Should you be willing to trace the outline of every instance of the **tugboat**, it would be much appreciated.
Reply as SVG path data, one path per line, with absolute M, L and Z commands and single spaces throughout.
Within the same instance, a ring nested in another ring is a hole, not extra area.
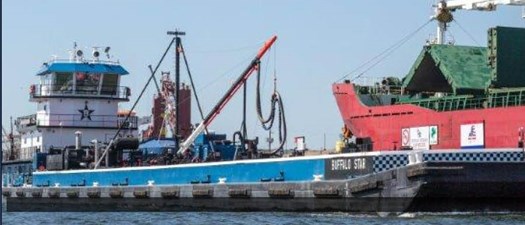
M 88 168 L 90 164 L 82 163 L 75 163 L 66 158 L 65 163 L 59 163 L 52 158 L 59 155 L 69 155 L 77 161 L 89 161 L 90 154 L 87 146 L 92 146 L 93 142 L 108 142 L 112 138 L 116 131 L 120 129 L 119 137 L 137 137 L 138 119 L 133 115 L 127 118 L 119 112 L 118 103 L 129 101 L 131 93 L 130 88 L 119 85 L 123 76 L 130 74 L 116 61 L 111 61 L 109 53 L 111 47 L 106 47 L 104 51 L 108 59 L 102 60 L 99 48 L 93 48 L 92 59 L 87 59 L 75 43 L 69 58 L 64 60 L 56 59 L 44 63 L 41 70 L 36 74 L 41 83 L 29 86 L 29 100 L 37 105 L 37 110 L 36 114 L 19 117 L 15 122 L 21 145 L 17 147 L 17 161 L 26 163 L 3 162 L 3 185 L 12 184 L 19 187 L 22 183 L 12 183 L 17 177 L 9 173 L 18 169 L 26 171 L 26 177 L 33 171 L 55 170 Z M 75 146 L 69 143 L 76 138 Z M 26 184 L 31 182 L 26 178 Z
M 119 86 L 121 78 L 129 74 L 117 61 L 101 61 L 98 49 L 93 49 L 93 59 L 85 58 L 83 52 L 75 47 L 69 60 L 54 60 L 44 63 L 42 69 L 36 74 L 40 77 L 40 84 L 30 85 L 30 101 L 37 103 L 37 114 L 17 118 L 16 126 L 22 141 L 20 158 L 24 162 L 4 161 L 3 166 L 16 172 L 21 168 L 28 171 L 21 175 L 26 179 L 20 182 L 19 175 L 5 172 L 3 186 L 8 187 L 30 186 L 45 187 L 52 185 L 76 186 L 80 183 L 97 183 L 101 185 L 111 185 L 126 180 L 126 184 L 138 185 L 154 179 L 159 184 L 172 184 L 176 182 L 167 177 L 147 174 L 137 180 L 136 170 L 150 170 L 150 166 L 161 166 L 201 162 L 230 161 L 236 159 L 251 159 L 275 156 L 283 150 L 285 137 L 280 136 L 281 146 L 271 152 L 257 151 L 257 139 L 247 139 L 246 131 L 234 133 L 234 141 L 226 140 L 226 135 L 216 134 L 205 129 L 219 113 L 236 91 L 245 84 L 247 79 L 259 67 L 261 58 L 276 40 L 275 35 L 264 45 L 244 72 L 200 124 L 193 128 L 190 121 L 191 93 L 190 88 L 186 85 L 179 86 L 179 76 L 177 72 L 175 82 L 171 81 L 168 73 L 163 73 L 158 91 L 158 95 L 154 97 L 153 120 L 150 126 L 142 132 L 143 144 L 139 143 L 138 126 L 139 120 L 132 110 L 119 110 L 117 103 L 130 100 L 131 90 L 127 87 Z M 279 126 L 285 128 L 281 99 L 277 92 L 272 97 L 273 111 L 263 124 L 267 124 L 268 128 L 272 126 L 275 118 L 279 117 Z M 209 178 L 212 174 L 201 170 L 200 174 L 185 174 L 192 177 L 175 183 L 187 183 L 194 179 Z M 176 31 L 170 48 L 175 41 L 178 49 L 182 49 L 180 38 L 183 32 Z M 114 170 L 129 170 L 129 174 L 116 176 L 108 175 Z M 165 140 L 166 128 L 171 126 L 174 139 Z M 80 172 L 86 175 L 68 177 L 62 172 Z M 109 46 L 105 51 L 109 60 Z M 242 179 L 260 179 L 251 176 Z M 172 173 L 179 174 L 176 169 Z M 275 113 L 277 107 L 280 111 Z

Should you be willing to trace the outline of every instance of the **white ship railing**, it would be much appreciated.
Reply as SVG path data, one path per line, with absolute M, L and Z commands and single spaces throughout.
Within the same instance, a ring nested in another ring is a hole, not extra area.
M 56 63 L 70 63 L 74 62 L 83 63 L 95 63 L 113 65 L 120 65 L 119 61 L 104 60 L 94 59 L 88 59 L 82 58 L 84 59 L 80 59 L 76 58 L 78 59 L 52 59 L 46 62 L 47 64 Z
M 110 128 L 115 129 L 121 127 L 128 129 L 138 129 L 138 116 L 130 116 L 127 122 L 125 122 L 125 117 L 114 115 L 91 115 L 88 119 L 87 117 L 83 118 L 81 114 L 57 114 L 37 113 L 26 117 L 30 118 L 34 118 L 30 121 L 35 121 L 34 123 L 26 124 L 19 124 L 26 127 L 35 125 L 40 126 L 61 127 L 65 128 L 70 127 L 87 127 L 106 128 Z
M 60 96 L 89 97 L 95 97 L 114 98 L 119 99 L 128 100 L 131 93 L 129 88 L 124 86 L 97 86 L 99 85 L 87 86 L 88 85 L 74 87 L 73 85 L 33 85 L 31 88 L 30 97 L 33 98 Z

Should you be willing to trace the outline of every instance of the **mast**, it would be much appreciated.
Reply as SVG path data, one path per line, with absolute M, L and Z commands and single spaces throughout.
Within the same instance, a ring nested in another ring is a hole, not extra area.
M 437 8 L 436 6 L 436 11 L 435 18 L 437 19 L 438 23 L 436 37 L 436 43 L 439 44 L 444 44 L 445 34 L 447 26 L 447 23 L 451 22 L 453 19 L 452 14 L 448 10 L 446 7 L 447 3 L 444 1 L 439 1 Z
M 167 34 L 170 35 L 175 35 L 175 118 L 174 137 L 177 144 L 178 145 L 180 140 L 179 127 L 180 118 L 179 113 L 180 112 L 179 108 L 180 100 L 179 96 L 180 82 L 180 56 L 181 42 L 181 38 L 178 36 L 182 36 L 186 33 L 181 31 L 175 30 L 177 31 L 168 31 Z

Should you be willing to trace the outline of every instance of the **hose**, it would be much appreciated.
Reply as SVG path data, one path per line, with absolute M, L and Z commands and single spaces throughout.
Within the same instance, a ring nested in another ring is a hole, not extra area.
M 257 62 L 257 74 L 256 97 L 256 109 L 259 121 L 260 121 L 263 128 L 268 131 L 272 128 L 275 120 L 275 115 L 276 105 L 278 108 L 278 121 L 279 139 L 280 143 L 278 148 L 270 152 L 274 155 L 283 150 L 284 145 L 286 141 L 287 133 L 286 120 L 284 110 L 284 105 L 281 97 L 278 91 L 276 90 L 274 81 L 274 91 L 271 98 L 271 108 L 269 116 L 265 119 L 262 114 L 260 95 L 260 62 Z

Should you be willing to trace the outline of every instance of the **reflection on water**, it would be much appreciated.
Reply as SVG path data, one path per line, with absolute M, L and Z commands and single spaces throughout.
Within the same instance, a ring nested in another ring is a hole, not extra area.
M 468 213 L 451 213 L 425 214 L 415 213 L 381 217 L 376 214 L 369 214 L 331 213 L 297 213 L 275 212 L 157 212 L 115 213 L 20 213 L 2 212 L 3 224 L 89 224 L 208 224 L 324 224 L 361 224 L 365 225 L 378 224 L 398 225 L 411 224 L 442 224 L 447 225 L 470 224 L 474 225 L 483 224 L 499 224 L 504 225 L 525 224 L 525 214 L 510 214 L 504 213 L 490 214 Z

